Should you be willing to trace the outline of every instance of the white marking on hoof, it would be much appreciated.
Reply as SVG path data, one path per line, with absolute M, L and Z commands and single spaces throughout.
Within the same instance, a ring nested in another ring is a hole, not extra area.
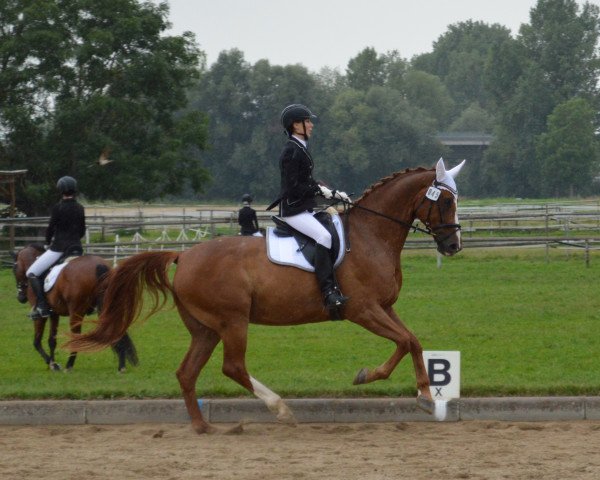
M 448 401 L 446 400 L 435 400 L 435 406 L 434 415 L 437 421 L 443 421 L 446 419 L 447 415 L 447 405 Z
M 261 383 L 252 377 L 249 378 L 252 384 L 254 393 L 257 397 L 264 401 L 270 411 L 274 413 L 279 421 L 290 424 L 297 423 L 292 413 L 279 395 L 269 389 Z

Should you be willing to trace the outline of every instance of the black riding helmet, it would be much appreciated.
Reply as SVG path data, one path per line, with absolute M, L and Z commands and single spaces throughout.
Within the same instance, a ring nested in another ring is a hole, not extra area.
M 253 200 L 251 195 L 246 193 L 242 197 L 242 202 L 252 203 Z
M 291 137 L 292 126 L 294 122 L 307 120 L 308 119 L 315 119 L 318 117 L 312 113 L 307 107 L 301 104 L 293 104 L 284 108 L 280 116 L 281 123 L 287 135 Z
M 73 177 L 69 176 L 63 176 L 58 180 L 57 184 L 57 188 L 61 194 L 72 195 L 76 193 L 77 189 L 77 181 Z

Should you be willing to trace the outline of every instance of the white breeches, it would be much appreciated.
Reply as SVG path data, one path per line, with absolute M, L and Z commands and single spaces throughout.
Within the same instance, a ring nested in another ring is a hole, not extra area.
M 315 240 L 319 244 L 320 244 L 330 250 L 332 243 L 331 235 L 327 230 L 318 220 L 314 218 L 313 213 L 306 211 L 299 214 L 282 218 L 283 220 L 291 226 L 302 233 Z
M 63 254 L 62 252 L 56 252 L 51 250 L 47 250 L 40 256 L 39 256 L 29 268 L 26 273 L 27 277 L 35 276 L 37 277 L 41 275 L 55 263 Z

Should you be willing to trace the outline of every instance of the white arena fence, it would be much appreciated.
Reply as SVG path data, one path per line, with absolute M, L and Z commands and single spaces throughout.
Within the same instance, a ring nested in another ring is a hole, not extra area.
M 116 263 L 120 259 L 143 251 L 156 250 L 184 250 L 199 242 L 223 235 L 236 235 L 240 228 L 237 224 L 237 207 L 200 208 L 154 205 L 150 206 L 103 206 L 95 207 L 86 206 L 86 223 L 88 228 L 85 240 L 85 252 L 102 256 Z M 552 203 L 534 205 L 508 204 L 472 207 L 459 207 L 459 220 L 462 226 L 462 237 L 465 248 L 545 248 L 547 253 L 554 248 L 582 252 L 588 266 L 591 253 L 600 249 L 600 206 L 598 202 Z M 10 252 L 33 242 L 42 242 L 49 217 L 26 217 L 22 218 L 0 218 L 0 257 L 4 263 L 10 262 Z M 435 250 L 435 245 L 429 236 L 417 233 L 410 233 L 405 248 Z M 272 225 L 271 212 L 266 212 L 264 206 L 255 206 L 261 228 Z

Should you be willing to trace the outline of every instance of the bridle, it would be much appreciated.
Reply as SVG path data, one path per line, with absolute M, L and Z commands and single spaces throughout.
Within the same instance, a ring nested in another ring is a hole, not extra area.
M 353 207 L 373 214 L 394 222 L 413 232 L 420 232 L 432 236 L 437 245 L 441 245 L 442 243 L 461 229 L 461 225 L 457 223 L 450 223 L 431 226 L 431 214 L 435 205 L 437 205 L 440 220 L 442 217 L 442 213 L 439 201 L 441 190 L 447 190 L 457 199 L 457 191 L 447 184 L 434 180 L 419 204 L 413 212 L 413 217 L 416 217 L 417 212 L 421 209 L 426 201 L 430 201 L 426 219 L 422 222 L 426 228 L 422 228 L 414 224 L 382 213 L 344 200 L 340 200 L 336 203 L 343 203 L 344 207 L 344 215 L 346 218 L 346 231 L 347 235 L 346 244 L 346 251 L 350 252 L 349 233 L 349 223 L 347 219 L 349 212 Z M 440 237 L 439 230 L 454 229 L 449 233 Z
M 17 257 L 14 262 L 13 267 L 13 272 L 15 276 L 16 281 L 17 293 L 18 296 L 23 296 L 25 297 L 27 295 L 28 283 L 27 279 L 22 280 L 18 280 L 17 276 L 18 258 L 18 254 Z

